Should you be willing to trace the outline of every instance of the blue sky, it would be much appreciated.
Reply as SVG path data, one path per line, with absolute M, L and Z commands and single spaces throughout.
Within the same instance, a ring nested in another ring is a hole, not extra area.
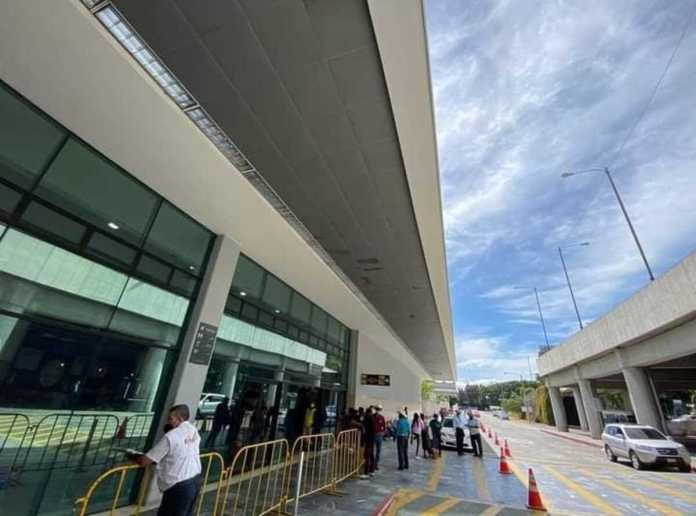
M 655 274 L 661 275 L 696 249 L 696 28 L 692 22 L 652 104 L 620 152 L 621 145 L 646 105 L 696 5 L 696 0 L 638 1 L 427 0 L 426 10 L 439 151 L 447 250 L 459 380 L 473 382 L 515 379 L 511 373 L 529 375 L 528 356 L 534 358 L 543 338 L 532 291 L 514 288 L 538 286 L 551 342 L 557 342 L 579 330 L 556 247 L 590 240 L 591 246 L 568 249 L 565 255 L 583 320 L 588 324 L 647 284 L 649 279 L 605 176 L 596 173 L 562 180 L 559 175 L 566 170 L 610 166 Z

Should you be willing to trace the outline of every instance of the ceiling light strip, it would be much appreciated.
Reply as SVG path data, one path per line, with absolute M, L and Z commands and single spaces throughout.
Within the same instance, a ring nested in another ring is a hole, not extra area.
M 362 292 L 344 272 L 282 199 L 260 174 L 231 139 L 212 118 L 131 26 L 124 17 L 109 0 L 82 0 L 82 2 L 110 33 L 190 119 L 233 165 L 290 225 L 351 291 L 388 330 L 394 338 L 408 349 L 403 341 Z

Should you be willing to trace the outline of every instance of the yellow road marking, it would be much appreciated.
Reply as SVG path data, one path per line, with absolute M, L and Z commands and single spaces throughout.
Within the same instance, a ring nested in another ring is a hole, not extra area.
M 411 490 L 397 490 L 394 497 L 394 501 L 387 512 L 387 516 L 395 516 L 400 508 L 401 508 L 424 495 L 424 493 L 419 491 Z
M 462 501 L 459 498 L 449 497 L 448 498 L 434 506 L 421 513 L 421 516 L 433 516 L 441 514 L 450 508 L 456 505 Z
M 686 495 L 682 492 L 678 490 L 651 481 L 635 478 L 630 479 L 636 483 L 655 490 L 660 491 L 669 495 L 673 497 L 687 502 L 692 504 L 696 504 L 696 497 Z
M 578 472 L 591 477 L 595 480 L 604 484 L 605 485 L 627 497 L 632 498 L 649 507 L 663 514 L 670 515 L 678 515 L 682 513 L 662 503 L 641 494 L 631 489 L 625 487 L 611 480 L 599 477 L 588 471 L 579 468 Z
M 439 483 L 444 467 L 445 458 L 443 457 L 436 459 L 429 473 L 428 477 L 428 481 L 426 485 L 426 490 L 430 492 L 435 492 Z
M 550 466 L 544 466 L 544 469 L 566 487 L 572 490 L 582 497 L 586 501 L 593 505 L 603 513 L 608 514 L 617 515 L 621 514 L 620 512 L 600 498 L 589 491 L 584 487 L 568 478 L 560 473 L 554 468 Z
M 485 471 L 482 465 L 482 461 L 473 457 L 473 474 L 475 482 L 477 494 L 479 498 L 485 501 L 491 501 L 491 496 L 487 485 L 487 481 L 485 475 Z
M 499 513 L 501 509 L 501 507 L 495 506 L 491 506 L 486 509 L 479 515 L 484 516 L 493 516 Z

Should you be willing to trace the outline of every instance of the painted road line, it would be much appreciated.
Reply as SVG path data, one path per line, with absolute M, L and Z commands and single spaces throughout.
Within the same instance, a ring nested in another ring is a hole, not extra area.
M 445 456 L 434 460 L 434 463 L 429 473 L 428 477 L 428 481 L 426 485 L 426 490 L 429 492 L 435 492 L 437 489 L 444 468 Z
M 396 516 L 398 510 L 424 495 L 424 493 L 419 491 L 414 490 L 400 489 L 395 493 L 393 502 L 389 508 L 387 512 L 387 516 Z
M 514 461 L 508 459 L 508 464 L 515 475 L 522 484 L 527 490 L 529 489 L 528 480 L 528 475 L 524 475 L 520 469 Z M 543 491 L 542 487 L 543 483 L 537 478 L 537 485 L 540 492 L 540 496 L 542 503 L 546 508 L 548 512 L 557 512 L 552 508 L 554 507 L 548 498 L 543 495 Z
M 472 469 L 475 482 L 476 491 L 479 498 L 484 501 L 491 501 L 491 496 L 488 488 L 486 476 L 482 463 L 481 459 L 473 458 L 473 464 Z
M 456 498 L 452 497 L 448 497 L 436 505 L 422 512 L 420 516 L 433 516 L 440 515 L 463 500 Z
M 480 516 L 494 516 L 500 512 L 502 508 L 503 507 L 492 506 L 484 510 L 481 514 L 480 512 Z
M 659 491 L 675 498 L 686 502 L 692 504 L 696 505 L 696 497 L 687 495 L 679 490 L 673 489 L 662 484 L 642 479 L 632 478 L 631 481 L 645 487 Z
M 582 474 L 588 476 L 595 481 L 603 484 L 615 491 L 629 498 L 631 498 L 646 506 L 651 508 L 663 514 L 673 516 L 682 514 L 682 513 L 662 503 L 652 499 L 638 492 L 623 486 L 620 484 L 611 480 L 595 475 L 591 472 L 581 469 L 576 470 Z
M 551 466 L 543 466 L 543 469 L 547 472 L 562 484 L 576 493 L 587 502 L 599 510 L 604 514 L 617 515 L 622 514 L 612 506 L 576 482 L 563 475 Z

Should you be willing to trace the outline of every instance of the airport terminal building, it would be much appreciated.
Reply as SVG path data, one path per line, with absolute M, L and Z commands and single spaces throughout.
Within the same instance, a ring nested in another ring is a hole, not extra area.
M 316 404 L 315 430 L 330 431 L 346 407 L 381 403 L 389 414 L 401 406 L 421 407 L 421 380 L 456 380 L 445 258 L 437 157 L 423 8 L 420 1 L 374 0 L 215 0 L 201 3 L 175 0 L 67 0 L 58 2 L 11 0 L 0 3 L 0 480 L 0 503 L 15 515 L 71 513 L 72 502 L 115 452 L 104 443 L 115 435 L 142 449 L 161 432 L 163 408 L 181 402 L 195 410 L 206 442 L 207 419 L 225 396 L 239 412 L 239 439 L 292 437 L 308 404 Z M 214 448 L 225 444 L 214 438 L 205 445 Z

